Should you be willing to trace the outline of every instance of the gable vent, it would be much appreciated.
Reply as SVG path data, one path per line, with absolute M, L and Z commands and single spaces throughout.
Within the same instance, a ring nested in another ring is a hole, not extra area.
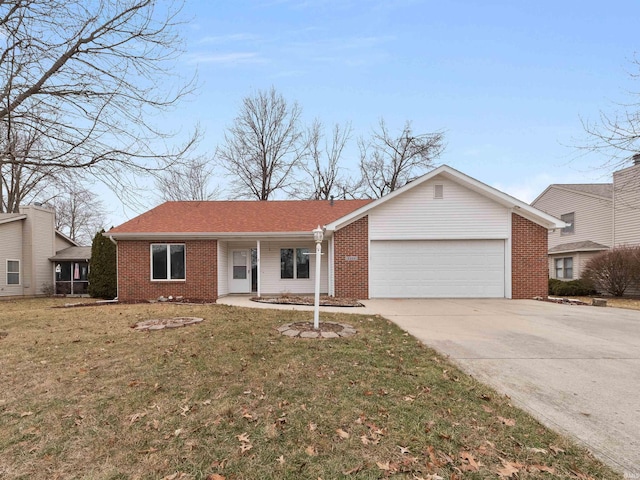
M 435 184 L 434 187 L 434 198 L 437 199 L 442 199 L 443 197 L 443 185 L 441 184 Z

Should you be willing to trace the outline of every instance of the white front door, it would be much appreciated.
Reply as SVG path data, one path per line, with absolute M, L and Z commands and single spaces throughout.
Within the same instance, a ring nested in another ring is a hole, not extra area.
M 229 253 L 229 289 L 230 293 L 251 293 L 251 253 L 249 249 L 243 249 L 241 250 L 231 250 Z

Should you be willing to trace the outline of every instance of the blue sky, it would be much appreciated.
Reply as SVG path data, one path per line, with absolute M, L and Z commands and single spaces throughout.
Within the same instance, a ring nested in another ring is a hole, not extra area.
M 578 158 L 575 146 L 585 139 L 580 119 L 597 120 L 599 110 L 612 111 L 614 102 L 629 101 L 628 91 L 640 91 L 640 85 L 630 78 L 640 15 L 640 1 L 461 1 L 395 0 L 379 1 L 324 0 L 218 1 L 188 0 L 183 13 L 190 19 L 184 28 L 187 50 L 177 65 L 185 75 L 197 69 L 200 87 L 195 96 L 165 118 L 167 128 L 187 130 L 198 122 L 206 131 L 199 151 L 212 153 L 223 138 L 224 131 L 238 112 L 242 97 L 273 86 L 289 100 L 301 104 L 305 123 L 317 117 L 326 124 L 352 122 L 353 137 L 343 163 L 355 173 L 358 157 L 356 138 L 369 133 L 382 116 L 392 131 L 399 130 L 407 119 L 412 121 L 416 133 L 445 130 L 447 148 L 439 161 L 528 202 L 550 183 L 606 182 L 611 172 L 598 167 L 606 160 L 597 156 Z M 112 222 L 116 224 L 140 212 L 115 207 Z

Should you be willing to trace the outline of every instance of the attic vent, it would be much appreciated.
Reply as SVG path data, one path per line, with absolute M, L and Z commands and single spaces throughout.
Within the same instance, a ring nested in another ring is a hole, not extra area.
M 441 184 L 438 184 L 434 185 L 434 198 L 437 199 L 442 199 L 443 197 L 443 185 Z

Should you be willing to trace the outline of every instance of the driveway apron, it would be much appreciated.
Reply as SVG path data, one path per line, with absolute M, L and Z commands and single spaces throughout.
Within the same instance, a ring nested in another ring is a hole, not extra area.
M 381 299 L 364 301 L 368 311 L 374 311 L 394 322 L 407 332 L 449 357 L 468 373 L 505 394 L 547 426 L 575 438 L 591 450 L 594 455 L 631 478 L 640 478 L 640 311 L 598 307 L 561 305 L 530 300 L 484 299 L 433 299 L 413 300 Z

